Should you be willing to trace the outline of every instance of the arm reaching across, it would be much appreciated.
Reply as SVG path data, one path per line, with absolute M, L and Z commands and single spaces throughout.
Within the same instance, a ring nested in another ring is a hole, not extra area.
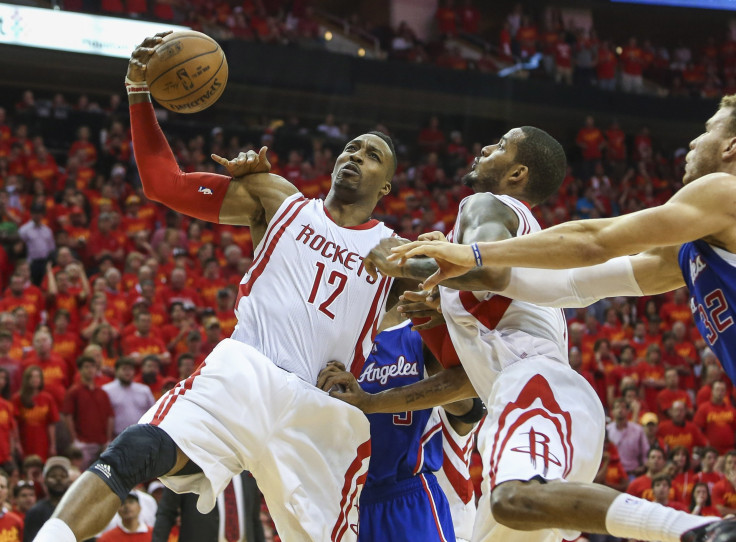
M 506 266 L 556 269 L 591 266 L 616 257 L 640 253 L 658 247 L 674 246 L 698 239 L 717 240 L 716 245 L 731 249 L 736 245 L 736 233 L 734 229 L 733 210 L 736 206 L 736 196 L 733 191 L 734 177 L 723 173 L 714 173 L 689 183 L 663 205 L 614 218 L 577 221 L 561 224 L 543 231 L 509 240 L 478 243 L 483 266 Z M 392 259 L 399 260 L 424 255 L 457 266 L 444 276 L 474 268 L 475 260 L 471 247 L 440 243 L 416 242 L 393 249 Z

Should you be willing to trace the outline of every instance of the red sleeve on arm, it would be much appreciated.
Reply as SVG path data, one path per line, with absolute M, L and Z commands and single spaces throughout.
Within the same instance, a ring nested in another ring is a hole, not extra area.
M 162 131 L 156 120 L 152 102 L 130 105 L 132 139 L 136 162 L 138 166 L 144 192 L 149 199 L 159 202 L 181 213 L 209 222 L 219 223 L 219 214 L 231 177 L 206 172 L 185 173 L 181 171 Z
M 452 343 L 445 323 L 430 329 L 419 331 L 423 341 L 437 359 L 445 369 L 460 365 L 460 361 Z M 427 317 L 422 319 L 412 319 L 413 325 L 419 325 L 429 320 Z

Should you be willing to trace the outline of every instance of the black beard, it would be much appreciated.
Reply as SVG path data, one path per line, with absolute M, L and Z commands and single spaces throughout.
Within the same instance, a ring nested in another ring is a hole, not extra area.
M 157 378 L 157 374 L 155 373 L 142 373 L 142 378 L 143 382 L 147 384 L 151 384 L 155 383 Z
M 461 179 L 462 184 L 471 188 L 473 188 L 474 185 L 477 180 L 477 176 L 474 171 L 469 171 L 471 172 L 466 173 Z
M 47 491 L 48 491 L 50 497 L 56 499 L 60 498 L 64 495 L 68 488 L 69 487 L 64 487 L 60 489 L 51 487 L 47 487 Z

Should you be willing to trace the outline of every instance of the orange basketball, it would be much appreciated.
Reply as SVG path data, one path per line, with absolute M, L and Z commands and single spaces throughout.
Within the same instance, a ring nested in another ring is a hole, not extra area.
M 164 38 L 149 61 L 146 70 L 146 77 L 152 97 L 160 104 L 171 111 L 182 113 L 195 113 L 212 105 L 221 95 L 225 88 L 228 76 L 228 65 L 223 51 L 217 42 L 205 34 L 194 31 L 174 32 Z

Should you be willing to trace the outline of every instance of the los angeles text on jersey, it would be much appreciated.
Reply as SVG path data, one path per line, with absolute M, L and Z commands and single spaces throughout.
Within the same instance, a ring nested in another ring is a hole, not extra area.
M 335 263 L 339 262 L 344 267 L 350 271 L 356 272 L 358 277 L 362 277 L 364 270 L 363 257 L 355 252 L 350 252 L 345 248 L 334 242 L 327 239 L 324 235 L 316 234 L 314 227 L 309 224 L 302 224 L 300 233 L 296 236 L 296 241 L 300 241 L 306 246 L 318 253 L 326 259 Z M 377 281 L 365 273 L 365 279 L 369 284 L 373 284 Z
M 374 361 L 366 365 L 358 381 L 359 383 L 366 382 L 378 382 L 382 385 L 386 385 L 389 380 L 394 378 L 419 375 L 418 364 L 416 361 L 408 361 L 403 355 L 398 357 L 394 363 L 381 366 Z

